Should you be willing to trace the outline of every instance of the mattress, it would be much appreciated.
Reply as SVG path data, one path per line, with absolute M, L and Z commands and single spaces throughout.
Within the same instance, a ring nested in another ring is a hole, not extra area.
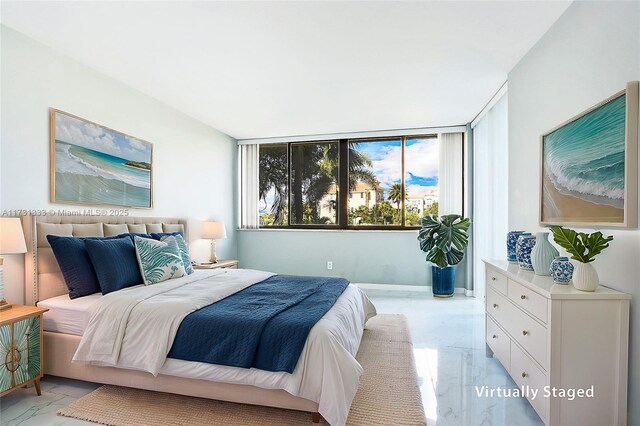
M 91 314 L 93 305 L 103 296 L 99 293 L 94 294 L 74 299 L 70 299 L 67 294 L 54 297 L 38 302 L 37 306 L 50 309 L 43 314 L 43 329 L 46 331 L 63 333 L 81 336 L 86 328 Z

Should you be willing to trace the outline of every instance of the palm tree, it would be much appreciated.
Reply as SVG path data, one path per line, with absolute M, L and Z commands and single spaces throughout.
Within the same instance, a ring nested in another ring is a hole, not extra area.
M 403 194 L 401 183 L 395 183 L 397 184 L 393 184 L 389 192 L 388 199 L 389 200 L 395 203 L 396 203 L 398 209 L 400 209 L 400 204 L 404 198 L 405 200 L 407 196 L 407 194 L 406 189 Z
M 339 177 L 339 167 L 338 144 L 309 144 L 296 145 L 291 151 L 291 177 L 287 175 L 288 165 L 288 145 L 273 145 L 261 147 L 259 159 L 259 199 L 265 201 L 270 191 L 274 190 L 274 200 L 270 210 L 274 217 L 274 225 L 285 225 L 287 213 L 287 197 L 290 196 L 292 223 L 300 224 L 309 220 L 313 223 L 318 223 L 322 218 L 317 217 L 319 203 L 333 184 L 337 186 Z M 357 150 L 358 143 L 349 143 L 348 163 L 349 169 L 349 190 L 354 190 L 359 181 L 369 184 L 373 188 L 379 188 L 379 182 L 371 169 L 372 163 L 368 157 Z M 314 207 L 309 211 L 316 212 L 305 219 L 305 205 Z M 291 181 L 291 194 L 289 194 L 289 177 Z
M 357 150 L 359 143 L 353 142 L 349 144 L 349 152 L 348 156 L 349 160 L 348 164 L 349 166 L 349 189 L 353 191 L 356 187 L 358 181 L 369 184 L 374 189 L 379 188 L 379 182 L 371 169 L 372 163 L 370 159 L 364 154 Z

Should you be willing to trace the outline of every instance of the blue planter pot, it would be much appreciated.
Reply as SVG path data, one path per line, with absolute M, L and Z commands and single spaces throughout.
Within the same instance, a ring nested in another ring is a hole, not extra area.
M 432 289 L 434 297 L 438 297 L 443 298 L 452 297 L 454 293 L 455 283 L 455 276 L 457 265 L 441 268 L 432 265 Z

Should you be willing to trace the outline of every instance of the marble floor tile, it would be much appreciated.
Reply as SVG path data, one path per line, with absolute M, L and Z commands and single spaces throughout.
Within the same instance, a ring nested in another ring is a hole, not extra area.
M 487 358 L 484 340 L 484 306 L 481 301 L 461 295 L 448 299 L 437 299 L 428 294 L 418 293 L 397 295 L 367 290 L 379 313 L 401 313 L 407 316 L 414 346 L 414 353 L 423 401 L 428 425 L 443 425 L 460 426 L 475 425 L 516 426 L 544 425 L 526 399 L 478 396 L 476 386 L 488 386 L 493 388 L 516 389 L 516 385 L 499 362 L 493 358 Z
M 486 357 L 484 338 L 484 307 L 480 301 L 460 295 L 450 299 L 434 299 L 431 294 L 366 290 L 380 313 L 401 313 L 407 316 L 412 337 L 420 388 L 429 426 L 501 425 L 516 426 L 543 425 L 540 419 L 525 398 L 483 397 L 478 396 L 476 386 L 500 387 L 506 389 L 516 389 L 516 385 L 496 359 Z M 36 396 L 33 387 L 18 390 L 0 399 L 0 422 L 1 426 L 89 425 L 93 423 L 57 416 L 56 411 L 97 388 L 97 384 L 47 376 L 42 381 L 42 397 Z

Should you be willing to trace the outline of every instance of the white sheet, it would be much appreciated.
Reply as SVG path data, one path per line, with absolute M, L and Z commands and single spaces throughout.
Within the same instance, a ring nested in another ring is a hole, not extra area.
M 339 298 L 336 303 L 312 329 L 293 373 L 270 372 L 256 369 L 246 369 L 185 361 L 166 358 L 176 333 L 168 340 L 161 340 L 163 348 L 168 342 L 163 363 L 157 373 L 229 383 L 248 384 L 269 389 L 283 389 L 292 394 L 317 402 L 320 414 L 332 425 L 341 425 L 345 423 L 352 400 L 357 390 L 362 368 L 355 359 L 366 320 L 375 315 L 375 308 L 363 292 L 351 284 Z M 132 291 L 124 290 L 114 303 L 121 306 L 124 299 L 136 300 L 133 305 L 143 304 L 153 308 L 138 310 L 134 307 L 128 312 L 134 316 L 125 322 L 126 333 L 110 333 L 117 336 L 122 340 L 137 341 L 144 329 L 149 334 L 149 327 L 132 326 L 130 334 L 127 324 L 135 318 L 136 324 L 156 324 L 148 315 L 157 312 L 166 312 L 166 304 L 184 303 L 184 298 L 189 298 L 189 292 L 183 290 L 190 289 L 197 293 L 202 284 L 208 283 L 209 294 L 225 279 L 240 282 L 244 270 L 225 270 L 229 275 L 220 276 L 220 271 L 198 271 L 197 275 L 173 280 L 180 290 L 172 299 L 166 293 L 172 294 L 171 290 L 155 288 L 158 284 L 146 288 L 146 292 L 156 296 L 143 295 L 145 287 Z M 123 368 L 146 369 L 150 364 L 144 360 L 148 351 L 140 351 L 145 345 L 122 344 L 122 349 L 114 365 Z M 89 360 L 86 350 L 92 344 L 87 342 L 81 358 Z M 99 311 L 108 294 L 93 309 L 94 313 Z M 98 354 L 96 363 L 103 366 L 104 356 Z M 85 333 L 83 341 L 91 342 L 91 338 Z M 152 327 L 153 330 L 165 329 L 169 327 Z M 181 283 L 193 279 L 195 284 Z M 227 291 L 230 286 L 222 285 Z M 107 325 L 115 322 L 106 320 Z M 120 315 L 128 309 L 120 310 Z M 130 301 L 123 305 L 132 305 Z
M 77 335 L 81 336 L 84 332 L 89 320 L 93 305 L 103 296 L 100 292 L 87 296 L 71 299 L 66 294 L 41 301 L 36 304 L 40 307 L 48 308 L 50 310 L 43 314 L 43 330 L 48 331 Z

